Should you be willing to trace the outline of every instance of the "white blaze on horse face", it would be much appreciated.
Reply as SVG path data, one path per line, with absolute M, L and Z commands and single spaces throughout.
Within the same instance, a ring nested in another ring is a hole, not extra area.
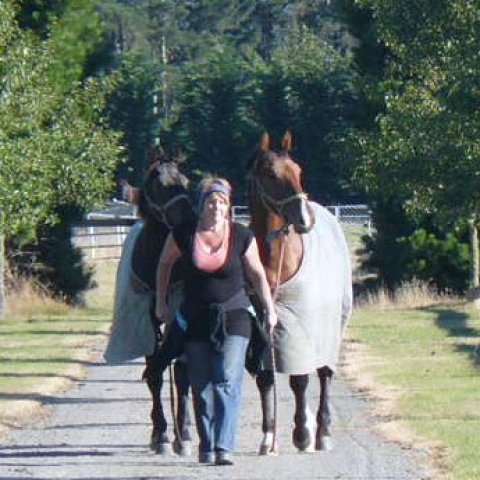
M 313 226 L 314 221 L 312 213 L 310 208 L 308 208 L 308 200 L 304 198 L 301 201 L 300 213 L 303 225 L 306 230 L 306 231 L 310 230 Z
M 308 231 L 313 227 L 314 221 L 311 209 L 308 206 L 308 202 L 305 194 L 304 194 L 301 182 L 301 176 L 302 172 L 300 166 L 289 157 L 285 157 L 283 162 L 276 163 L 282 167 L 281 174 L 283 182 L 293 190 L 292 194 L 286 196 L 286 208 L 288 204 L 291 201 L 290 219 L 298 233 L 304 233 Z

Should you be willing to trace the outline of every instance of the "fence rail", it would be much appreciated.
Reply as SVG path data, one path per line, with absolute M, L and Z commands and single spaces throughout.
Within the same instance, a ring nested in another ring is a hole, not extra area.
M 72 241 L 75 246 L 81 249 L 87 261 L 100 261 L 117 260 L 120 258 L 122 245 L 131 228 L 132 222 L 119 225 L 102 225 L 97 222 L 92 224 L 88 222 L 84 225 L 77 225 L 72 228 Z
M 112 216 L 105 216 L 104 220 L 97 219 L 94 221 L 88 220 L 84 223 L 75 225 L 72 230 L 72 241 L 74 245 L 82 250 L 86 260 L 93 262 L 116 260 L 120 258 L 122 245 L 131 227 L 135 220 L 132 218 L 127 218 L 120 220 Z M 358 225 L 366 229 L 366 233 L 371 234 L 371 214 L 367 205 L 334 205 L 325 207 L 346 227 Z M 248 223 L 250 216 L 247 206 L 237 205 L 232 207 L 232 212 L 234 220 L 244 223 Z

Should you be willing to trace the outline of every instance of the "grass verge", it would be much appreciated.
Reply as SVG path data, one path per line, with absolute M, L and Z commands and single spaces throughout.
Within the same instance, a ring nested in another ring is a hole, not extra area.
M 359 383 L 360 387 L 373 395 L 379 400 L 377 413 L 384 416 L 383 433 L 389 435 L 392 439 L 431 447 L 437 467 L 441 468 L 442 478 L 450 480 L 470 480 L 480 477 L 480 340 L 480 315 L 478 311 L 458 303 L 441 306 L 426 306 L 418 308 L 376 308 L 371 306 L 356 311 L 349 327 L 346 348 L 346 358 L 351 353 L 354 359 L 345 366 L 346 375 Z
M 98 287 L 88 292 L 86 297 L 87 308 L 68 308 L 63 304 L 40 298 L 28 287 L 17 292 L 7 300 L 12 307 L 6 317 L 0 321 L 0 439 L 5 436 L 9 428 L 21 426 L 43 411 L 42 407 L 46 399 L 68 388 L 72 382 L 80 379 L 84 376 L 85 368 L 96 360 L 91 356 L 94 349 L 104 341 L 110 323 L 113 300 L 113 284 L 115 276 L 116 263 L 100 265 L 96 270 L 96 280 Z

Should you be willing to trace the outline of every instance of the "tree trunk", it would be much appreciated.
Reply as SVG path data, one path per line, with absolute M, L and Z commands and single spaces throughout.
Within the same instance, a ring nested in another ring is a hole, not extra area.
M 467 294 L 467 301 L 471 302 L 475 308 L 480 309 L 480 300 L 479 273 L 480 269 L 479 262 L 479 249 L 478 226 L 476 217 L 474 217 L 469 221 L 470 231 L 470 239 L 472 255 L 471 275 L 470 284 L 470 288 Z
M 478 228 L 476 218 L 470 221 L 470 233 L 471 243 L 472 257 L 471 280 L 471 287 L 475 289 L 475 288 L 479 287 L 480 281 L 479 277 L 480 277 L 479 247 Z
M 4 247 L 4 236 L 0 234 L 0 319 L 4 317 L 5 311 L 5 290 L 4 286 L 5 274 L 5 270 Z

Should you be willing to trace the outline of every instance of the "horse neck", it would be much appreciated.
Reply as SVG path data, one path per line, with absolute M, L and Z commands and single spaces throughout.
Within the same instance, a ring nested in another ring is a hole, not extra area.
M 284 222 L 281 217 L 265 209 L 263 205 L 256 204 L 251 210 L 252 214 L 251 227 L 254 232 L 259 248 L 260 257 L 265 269 L 268 281 L 271 286 L 277 285 L 278 279 L 279 266 L 281 258 L 282 241 L 285 243 L 284 248 L 283 259 L 280 271 L 280 283 L 284 282 L 293 276 L 298 270 L 300 266 L 303 254 L 303 243 L 299 234 L 290 229 L 288 234 L 282 235 L 278 238 L 270 242 L 266 240 L 270 233 L 280 230 L 283 226 Z

